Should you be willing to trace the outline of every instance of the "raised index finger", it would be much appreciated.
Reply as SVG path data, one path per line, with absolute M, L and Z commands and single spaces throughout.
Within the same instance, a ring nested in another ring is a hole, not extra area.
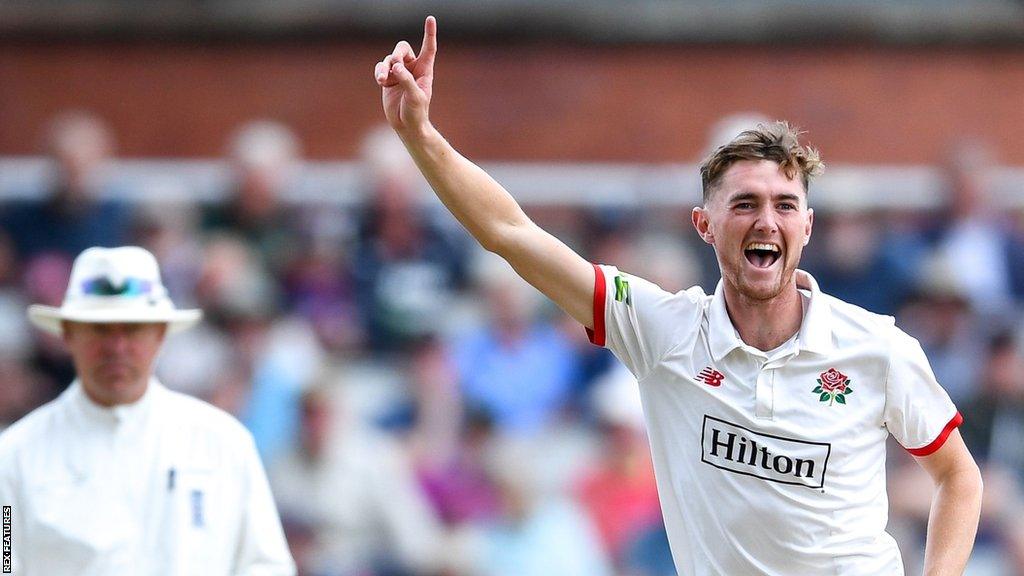
M 437 40 L 436 36 L 437 28 L 436 19 L 432 16 L 428 16 L 425 21 L 424 30 L 424 36 L 423 41 L 419 55 L 418 60 L 428 67 L 432 67 L 433 62 L 437 51 Z

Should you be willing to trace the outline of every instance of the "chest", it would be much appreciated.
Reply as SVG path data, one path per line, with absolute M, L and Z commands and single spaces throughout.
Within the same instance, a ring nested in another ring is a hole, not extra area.
M 216 450 L 186 426 L 153 427 L 125 432 L 111 427 L 82 430 L 50 439 L 47 450 L 40 450 L 25 461 L 22 491 L 27 538 L 39 550 L 61 550 L 61 557 L 40 556 L 41 566 L 54 562 L 68 562 L 80 566 L 128 566 L 150 561 L 168 563 L 188 561 L 180 550 L 190 549 L 189 557 L 202 554 L 207 542 L 220 537 L 225 530 L 231 530 L 232 509 L 237 508 L 237 484 L 224 450 Z
M 681 350 L 669 355 L 647 380 L 651 394 L 668 403 L 682 402 L 690 413 L 695 409 L 716 417 L 730 416 L 740 421 L 776 431 L 802 432 L 809 436 L 831 436 L 848 432 L 862 426 L 881 427 L 886 397 L 887 358 L 869 346 L 849 346 L 826 355 L 797 350 L 769 357 L 738 348 L 716 360 L 706 345 L 699 341 L 690 350 Z
M 875 458 L 884 451 L 884 425 L 886 359 L 865 349 L 838 350 L 827 356 L 803 351 L 771 359 L 737 349 L 716 361 L 705 346 L 696 345 L 693 350 L 681 350 L 669 355 L 640 386 L 652 440 L 674 454 L 686 454 L 685 460 L 704 470 L 719 469 L 782 483 L 819 488 L 825 483 L 825 470 L 863 468 L 865 455 Z

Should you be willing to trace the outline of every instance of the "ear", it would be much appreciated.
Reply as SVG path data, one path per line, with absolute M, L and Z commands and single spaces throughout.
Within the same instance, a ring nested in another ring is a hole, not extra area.
M 708 244 L 714 244 L 714 235 L 710 228 L 710 222 L 706 208 L 702 207 L 694 207 L 691 214 L 692 223 L 701 238 Z
M 809 242 L 813 226 L 814 212 L 812 208 L 808 208 L 807 213 L 807 221 L 805 226 L 804 245 L 805 247 Z
M 61 331 L 60 335 L 61 339 L 65 345 L 68 345 L 71 337 L 71 328 L 70 323 L 66 320 L 61 320 Z

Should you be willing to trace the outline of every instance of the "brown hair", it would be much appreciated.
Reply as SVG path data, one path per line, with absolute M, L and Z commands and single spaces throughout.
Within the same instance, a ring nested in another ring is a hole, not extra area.
M 704 202 L 708 201 L 711 193 L 729 167 L 740 160 L 769 160 L 777 162 L 788 178 L 793 179 L 799 174 L 806 192 L 811 177 L 820 175 L 825 168 L 817 150 L 799 143 L 798 138 L 801 132 L 784 121 L 777 121 L 766 124 L 759 124 L 756 128 L 742 132 L 730 142 L 717 148 L 699 167 L 701 176 Z

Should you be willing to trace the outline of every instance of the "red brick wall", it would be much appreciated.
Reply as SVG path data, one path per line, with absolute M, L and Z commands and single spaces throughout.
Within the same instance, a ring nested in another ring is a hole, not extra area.
M 672 161 L 693 159 L 701 150 L 708 127 L 723 113 L 755 109 L 803 125 L 828 161 L 926 163 L 937 161 L 950 137 L 965 133 L 980 135 L 995 144 L 1004 163 L 1024 166 L 1024 48 L 762 47 L 657 46 L 593 47 L 579 45 L 445 44 L 443 37 L 436 81 L 435 123 L 467 154 L 482 159 L 622 161 Z M 219 154 L 232 127 L 252 117 L 270 116 L 296 128 L 311 158 L 351 158 L 364 131 L 382 118 L 371 66 L 390 48 L 390 41 L 375 43 L 281 43 L 260 45 L 128 43 L 0 44 L 0 155 L 35 153 L 39 130 L 49 115 L 68 106 L 92 109 L 112 123 L 125 156 L 210 156 Z

